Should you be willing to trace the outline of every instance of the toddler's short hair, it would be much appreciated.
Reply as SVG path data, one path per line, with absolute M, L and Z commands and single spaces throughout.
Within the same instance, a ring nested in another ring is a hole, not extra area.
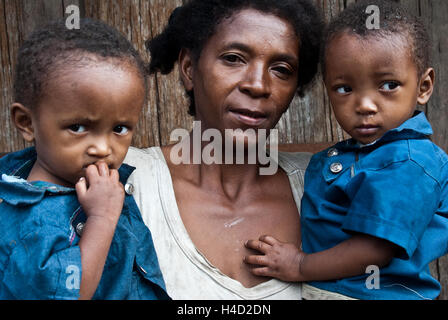
M 419 18 L 413 15 L 393 0 L 361 0 L 349 6 L 334 19 L 330 22 L 325 31 L 321 54 L 322 71 L 325 73 L 325 61 L 327 48 L 332 39 L 337 35 L 346 32 L 365 38 L 381 38 L 398 34 L 408 39 L 409 47 L 420 77 L 430 65 L 430 56 L 429 49 L 431 46 L 431 41 L 428 33 L 424 25 Z M 380 22 L 379 29 L 369 29 L 367 22 L 372 13 L 367 13 L 366 10 L 369 5 L 376 5 L 379 9 L 379 14 Z
M 29 108 L 33 108 L 38 105 L 48 80 L 58 72 L 64 71 L 73 66 L 81 66 L 87 61 L 81 54 L 90 53 L 101 59 L 114 58 L 125 61 L 135 66 L 146 86 L 145 66 L 139 54 L 132 45 L 120 32 L 101 21 L 83 17 L 80 21 L 80 29 L 67 29 L 64 19 L 57 20 L 32 33 L 19 49 L 18 58 L 15 70 L 14 89 L 14 100 Z

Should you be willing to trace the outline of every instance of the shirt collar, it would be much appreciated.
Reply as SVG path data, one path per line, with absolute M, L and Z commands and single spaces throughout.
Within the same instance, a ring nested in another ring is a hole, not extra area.
M 346 140 L 341 142 L 336 145 L 343 149 L 356 149 L 367 148 L 371 147 L 374 148 L 379 146 L 384 143 L 393 141 L 397 140 L 410 139 L 419 139 L 426 138 L 434 133 L 430 124 L 425 115 L 422 111 L 416 111 L 413 116 L 398 127 L 390 130 L 384 134 L 381 138 L 372 143 L 367 145 L 363 145 L 353 139 Z
M 13 183 L 8 179 L 3 180 L 2 175 L 12 176 L 23 179 L 27 178 L 37 158 L 37 154 L 34 146 L 20 151 L 8 154 L 0 159 L 0 198 L 11 205 L 30 204 L 34 204 L 41 201 L 46 194 L 65 194 L 74 193 L 76 189 L 61 186 L 46 182 L 41 182 L 29 183 L 25 181 L 21 182 L 17 181 Z M 125 185 L 129 177 L 136 168 L 123 163 L 119 170 L 119 179 L 122 184 Z

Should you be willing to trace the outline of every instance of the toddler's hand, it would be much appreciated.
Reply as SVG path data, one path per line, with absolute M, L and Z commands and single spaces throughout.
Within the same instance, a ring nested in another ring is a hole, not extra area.
M 113 224 L 116 224 L 120 216 L 122 210 L 124 199 L 124 190 L 123 186 L 119 181 L 119 175 L 117 170 L 108 168 L 107 164 L 103 162 L 100 162 L 96 165 L 90 165 L 86 171 L 86 179 L 81 179 L 75 186 L 79 202 L 84 210 L 88 218 L 106 219 L 104 220 Z
M 303 281 L 303 280 L 300 274 L 300 263 L 306 254 L 294 245 L 289 243 L 283 243 L 272 237 L 264 235 L 259 238 L 259 240 L 249 240 L 244 244 L 247 248 L 255 250 L 263 254 L 261 255 L 250 255 L 243 258 L 244 262 L 255 266 L 250 270 L 254 275 L 261 276 L 271 277 L 286 281 Z

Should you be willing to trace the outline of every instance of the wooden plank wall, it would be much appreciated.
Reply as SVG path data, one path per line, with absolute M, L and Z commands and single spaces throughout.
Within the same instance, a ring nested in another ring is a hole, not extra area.
M 144 48 L 144 42 L 161 31 L 172 10 L 186 0 L 0 0 L 0 56 L 1 60 L 0 81 L 0 152 L 8 152 L 20 149 L 26 146 L 20 137 L 11 126 L 8 107 L 12 102 L 12 90 L 13 68 L 19 46 L 30 31 L 52 19 L 63 17 L 67 5 L 74 4 L 80 7 L 82 15 L 100 19 L 116 27 L 133 42 L 147 62 L 150 58 Z M 433 96 L 429 103 L 422 108 L 426 113 L 434 129 L 433 141 L 448 151 L 448 36 L 448 21 L 446 17 L 448 13 L 448 0 L 400 0 L 406 6 L 416 14 L 421 16 L 433 38 L 432 54 L 433 64 L 436 70 L 436 84 Z M 143 112 L 133 144 L 138 147 L 144 147 L 168 144 L 171 131 L 176 128 L 191 128 L 192 119 L 187 113 L 187 104 L 177 71 L 168 76 L 154 75 L 149 80 L 149 98 Z M 314 86 L 303 99 L 296 98 L 278 125 L 281 143 L 302 143 L 338 141 L 347 137 L 336 122 L 321 80 L 318 78 Z M 314 0 L 325 16 L 326 21 L 330 20 L 354 0 Z M 448 257 L 443 257 L 431 265 L 431 270 L 441 281 L 444 287 L 440 299 L 448 299 Z

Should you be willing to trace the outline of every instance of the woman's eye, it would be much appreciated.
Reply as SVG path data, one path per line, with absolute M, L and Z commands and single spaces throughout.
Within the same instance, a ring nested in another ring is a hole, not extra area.
M 289 76 L 293 74 L 293 70 L 292 72 L 289 68 L 286 67 L 278 66 L 276 67 L 274 67 L 273 70 L 280 74 L 284 76 Z
M 69 130 L 75 133 L 82 133 L 86 131 L 86 127 L 82 125 L 76 124 L 75 125 L 71 125 L 69 128 Z
M 385 82 L 381 87 L 382 90 L 388 91 L 392 91 L 396 89 L 400 86 L 399 83 L 391 81 L 387 82 Z
M 348 86 L 340 86 L 336 88 L 336 91 L 341 94 L 346 94 L 352 92 L 352 88 L 351 88 Z
M 116 126 L 113 131 L 118 134 L 120 135 L 124 135 L 128 133 L 129 131 L 129 129 L 125 126 Z
M 242 58 L 235 54 L 225 54 L 227 55 L 223 55 L 222 58 L 224 60 L 227 62 L 231 63 L 235 63 L 242 62 Z

